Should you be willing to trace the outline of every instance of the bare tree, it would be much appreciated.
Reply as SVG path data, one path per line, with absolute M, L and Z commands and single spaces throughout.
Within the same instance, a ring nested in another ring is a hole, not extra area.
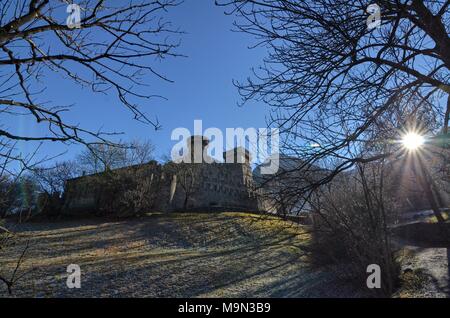
M 24 173 L 28 168 L 34 166 L 30 163 L 34 161 L 33 155 L 17 160 L 13 153 L 15 149 L 13 143 L 0 138 L 0 152 L 6 150 L 0 158 L 0 253 L 7 253 L 10 247 L 17 244 L 14 233 L 11 229 L 11 224 L 6 224 L 5 218 L 19 201 L 18 184 L 23 181 L 22 178 Z M 27 273 L 20 273 L 20 268 L 25 258 L 30 243 L 27 241 L 14 267 L 13 271 L 9 274 L 2 270 L 0 273 L 0 282 L 6 285 L 8 293 L 12 294 L 14 285 Z M 22 192 L 19 197 L 25 197 L 29 189 L 25 181 L 22 185 Z M 11 161 L 22 163 L 17 170 L 9 170 Z
M 127 161 L 128 165 L 139 164 L 149 163 L 148 162 L 154 159 L 155 146 L 148 140 L 144 141 L 134 140 L 128 144 L 127 155 Z
M 100 144 L 91 146 L 80 153 L 77 158 L 82 170 L 86 173 L 97 173 L 128 166 L 147 163 L 153 159 L 154 147 L 150 141 L 145 141 L 133 140 L 133 141 L 126 143 L 119 142 L 114 145 L 108 144 Z
M 389 199 L 389 189 L 385 187 L 386 172 L 390 171 L 384 164 L 384 160 L 367 164 L 358 164 L 355 171 L 336 182 L 332 182 L 318 190 L 319 194 L 316 200 L 308 200 L 313 208 L 315 218 L 312 245 L 313 255 L 313 261 L 321 263 L 332 263 L 344 265 L 337 274 L 347 279 L 353 279 L 362 290 L 366 290 L 367 267 L 371 264 L 377 264 L 383 268 L 380 290 L 374 290 L 375 295 L 381 293 L 381 296 L 390 296 L 395 289 L 396 280 L 399 274 L 399 267 L 394 256 L 394 250 L 391 243 L 390 231 L 388 227 L 390 215 L 396 208 L 395 200 Z
M 40 166 L 32 169 L 31 176 L 33 180 L 38 186 L 39 193 L 36 201 L 35 214 L 39 214 L 47 217 L 56 216 L 60 216 L 63 208 L 63 194 L 67 181 L 80 175 L 79 165 L 74 161 L 65 161 L 63 162 L 57 162 L 50 166 Z
M 130 110 L 135 119 L 159 129 L 159 120 L 150 118 L 139 106 L 151 98 L 160 96 L 151 94 L 145 84 L 152 75 L 164 81 L 170 81 L 150 63 L 151 59 L 161 59 L 178 54 L 174 51 L 178 45 L 178 39 L 172 39 L 171 35 L 177 36 L 178 32 L 163 18 L 163 14 L 170 8 L 179 4 L 178 0 L 131 0 L 126 2 L 106 0 L 83 0 L 69 6 L 70 2 L 63 0 L 5 0 L 0 3 L 0 110 L 3 124 L 0 128 L 0 136 L 6 140 L 23 141 L 54 141 L 68 143 L 76 142 L 88 145 L 108 142 L 110 133 L 85 129 L 67 119 L 64 115 L 74 101 L 70 101 L 68 93 L 65 99 L 48 102 L 48 98 L 42 98 L 50 76 L 59 76 L 63 80 L 89 89 L 95 93 L 114 94 L 123 105 Z M 7 126 L 7 122 L 15 122 L 19 115 L 24 125 L 37 125 L 39 133 L 28 135 L 14 128 Z M 77 13 L 81 16 L 77 22 Z
M 20 254 L 11 273 L 8 275 L 0 272 L 0 282 L 6 285 L 7 290 L 10 295 L 13 293 L 13 289 L 17 282 L 25 276 L 29 272 L 20 272 L 21 266 L 25 260 L 26 254 L 29 248 L 29 241 L 26 241 L 25 245 Z M 0 223 L 0 251 L 1 253 L 11 245 L 15 243 L 14 241 L 15 237 L 13 233 L 4 227 L 3 228 Z
M 27 172 L 46 162 L 55 158 L 49 157 L 45 157 L 41 159 L 36 159 L 36 154 L 40 147 L 37 147 L 34 152 L 25 156 L 19 155 L 16 146 L 16 142 L 9 141 L 2 138 L 0 142 L 0 218 L 3 218 L 15 208 L 21 209 L 28 209 L 32 204 L 32 198 L 35 188 L 30 176 Z M 28 195 L 21 195 L 20 191 L 21 191 Z
M 160 192 L 162 182 L 160 173 L 159 172 L 158 164 L 155 162 L 145 168 L 138 167 L 136 170 L 131 168 L 130 179 L 127 188 L 123 190 L 119 197 L 119 205 L 124 207 L 120 215 L 121 217 L 130 216 L 141 215 L 149 212 L 154 211 Z
M 126 164 L 127 157 L 125 145 L 97 144 L 87 148 L 78 155 L 77 159 L 84 173 L 97 173 L 125 166 Z
M 181 161 L 179 162 L 169 162 L 165 165 L 165 169 L 172 175 L 174 176 L 175 184 L 174 182 L 175 189 L 172 189 L 174 193 L 176 192 L 178 187 L 182 191 L 184 199 L 183 200 L 183 210 L 187 210 L 189 201 L 199 188 L 200 184 L 199 176 L 201 173 L 201 169 L 202 165 L 195 163 L 186 163 Z
M 291 156 L 304 158 L 304 167 L 316 165 L 329 167 L 329 172 L 319 181 L 304 187 L 297 187 L 296 196 L 303 196 L 312 193 L 321 185 L 329 182 L 342 172 L 354 168 L 356 164 L 378 160 L 394 154 L 380 152 L 384 144 L 392 144 L 399 139 L 408 122 L 413 129 L 429 128 L 428 133 L 448 132 L 450 99 L 450 40 L 448 27 L 450 23 L 449 1 L 395 0 L 377 1 L 381 16 L 378 27 L 369 27 L 368 21 L 373 22 L 367 10 L 372 1 L 326 0 L 309 1 L 285 0 L 216 0 L 219 4 L 232 8 L 228 13 L 237 15 L 236 26 L 238 30 L 252 35 L 258 40 L 257 45 L 268 47 L 269 53 L 262 66 L 254 71 L 253 78 L 245 82 L 236 82 L 244 102 L 253 99 L 263 100 L 275 109 L 268 124 L 279 128 L 284 151 Z M 439 128 L 433 128 L 420 122 L 411 122 L 407 117 L 417 118 L 416 113 L 428 114 L 439 123 Z M 402 120 L 389 124 L 394 116 L 400 116 Z M 396 153 L 402 150 L 398 148 L 390 148 Z
M 80 175 L 80 171 L 78 164 L 74 161 L 64 161 L 62 162 L 57 162 L 53 165 L 49 167 L 38 167 L 33 169 L 33 175 L 35 180 L 39 183 L 41 191 L 51 195 L 56 193 L 59 194 L 63 193 L 66 181 L 70 179 L 74 178 Z

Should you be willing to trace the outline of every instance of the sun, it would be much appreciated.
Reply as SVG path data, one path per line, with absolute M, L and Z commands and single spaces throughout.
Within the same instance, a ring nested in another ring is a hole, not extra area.
M 406 134 L 405 134 L 402 139 L 401 141 L 404 147 L 408 149 L 409 150 L 415 150 L 422 146 L 425 142 L 425 138 L 422 136 L 414 132 L 410 132 Z

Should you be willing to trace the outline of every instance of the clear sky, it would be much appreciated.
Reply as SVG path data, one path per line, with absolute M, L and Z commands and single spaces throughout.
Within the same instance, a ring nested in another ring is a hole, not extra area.
M 186 0 L 180 6 L 172 9 L 167 16 L 170 21 L 186 33 L 181 36 L 181 45 L 177 51 L 187 57 L 170 58 L 160 63 L 156 61 L 157 69 L 175 82 L 169 83 L 154 79 L 149 86 L 151 93 L 163 95 L 168 101 L 155 99 L 142 106 L 150 118 L 157 116 L 162 126 L 162 130 L 156 131 L 152 127 L 133 120 L 133 116 L 117 99 L 114 95 L 109 96 L 92 94 L 89 90 L 79 88 L 69 81 L 62 81 L 58 75 L 52 75 L 46 78 L 48 89 L 43 99 L 64 101 L 75 106 L 64 116 L 72 123 L 79 123 L 81 127 L 96 130 L 100 129 L 125 133 L 120 138 L 124 140 L 139 139 L 150 139 L 156 146 L 156 159 L 168 154 L 175 142 L 170 140 L 172 129 L 179 127 L 185 127 L 193 131 L 194 119 L 203 119 L 203 127 L 232 128 L 265 127 L 265 117 L 270 110 L 262 103 L 252 102 L 243 107 L 236 106 L 240 96 L 232 83 L 232 79 L 243 80 L 251 74 L 251 68 L 260 65 L 266 52 L 264 48 L 248 49 L 255 40 L 246 34 L 231 31 L 233 27 L 233 17 L 224 14 L 224 8 L 215 6 L 214 0 Z M 71 159 L 82 150 L 82 146 L 67 146 L 57 143 L 46 143 L 41 149 L 40 154 L 49 156 L 68 151 L 56 160 Z M 25 151 L 33 149 L 33 144 L 22 144 L 21 148 Z M 21 127 L 19 122 L 20 129 L 31 134 L 31 127 Z

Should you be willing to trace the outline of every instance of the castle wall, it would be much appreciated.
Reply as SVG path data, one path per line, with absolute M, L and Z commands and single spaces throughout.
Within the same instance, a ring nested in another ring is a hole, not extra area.
M 96 212 L 105 208 L 109 201 L 113 201 L 119 194 L 129 190 L 134 190 L 140 187 L 148 187 L 148 189 L 161 189 L 158 193 L 154 192 L 149 194 L 154 202 L 154 207 L 161 205 L 162 194 L 168 194 L 160 188 L 166 188 L 166 181 L 163 174 L 161 165 L 153 161 L 146 164 L 131 166 L 117 169 L 113 171 L 94 174 L 80 177 L 69 180 L 66 183 L 63 197 L 64 203 L 63 209 L 66 214 L 79 214 Z M 163 201 L 168 201 L 165 197 Z
M 220 208 L 225 208 L 258 211 L 258 201 L 253 181 L 251 168 L 248 163 L 203 163 L 199 164 L 181 163 L 176 164 L 176 170 L 171 169 L 172 165 L 161 165 L 154 163 L 113 170 L 113 173 L 119 176 L 127 176 L 127 178 L 117 178 L 118 182 L 138 176 L 142 178 L 151 178 L 158 181 L 158 187 L 151 191 L 155 197 L 152 211 L 168 211 L 189 209 L 206 210 Z M 88 213 L 104 209 L 105 201 L 104 180 L 107 176 L 103 174 L 97 174 L 74 179 L 67 181 L 64 197 L 64 210 L 70 213 Z M 185 208 L 185 192 L 181 182 L 188 171 L 194 176 L 195 184 L 190 193 Z M 119 187 L 123 192 L 131 189 L 124 184 Z M 149 184 L 142 181 L 140 184 Z M 105 195 L 114 195 L 109 192 Z
M 201 164 L 198 169 L 196 184 L 195 189 L 189 197 L 186 208 L 189 209 L 206 209 L 219 207 L 228 208 L 239 208 L 251 210 L 257 210 L 257 201 L 252 179 L 250 166 L 243 164 L 235 164 L 213 163 L 211 164 Z M 180 184 L 177 185 L 174 197 L 171 205 L 172 209 L 179 210 L 184 208 L 185 192 Z

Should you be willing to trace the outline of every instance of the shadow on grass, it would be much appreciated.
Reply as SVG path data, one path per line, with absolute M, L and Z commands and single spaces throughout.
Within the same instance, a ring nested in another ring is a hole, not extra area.
M 244 214 L 222 214 L 209 215 L 189 214 L 157 215 L 117 222 L 103 222 L 95 220 L 68 221 L 61 224 L 42 224 L 42 228 L 35 224 L 22 232 L 35 231 L 36 237 L 31 262 L 39 265 L 29 278 L 21 282 L 20 293 L 25 296 L 88 297 L 193 297 L 197 296 L 274 297 L 296 297 L 322 294 L 340 296 L 340 292 L 333 289 L 327 290 L 327 285 L 317 288 L 322 283 L 330 284 L 330 276 L 309 267 L 307 252 L 308 238 L 298 235 L 305 229 L 277 219 Z M 82 288 L 78 290 L 68 290 L 65 283 L 67 265 L 72 263 L 79 264 L 82 270 Z

